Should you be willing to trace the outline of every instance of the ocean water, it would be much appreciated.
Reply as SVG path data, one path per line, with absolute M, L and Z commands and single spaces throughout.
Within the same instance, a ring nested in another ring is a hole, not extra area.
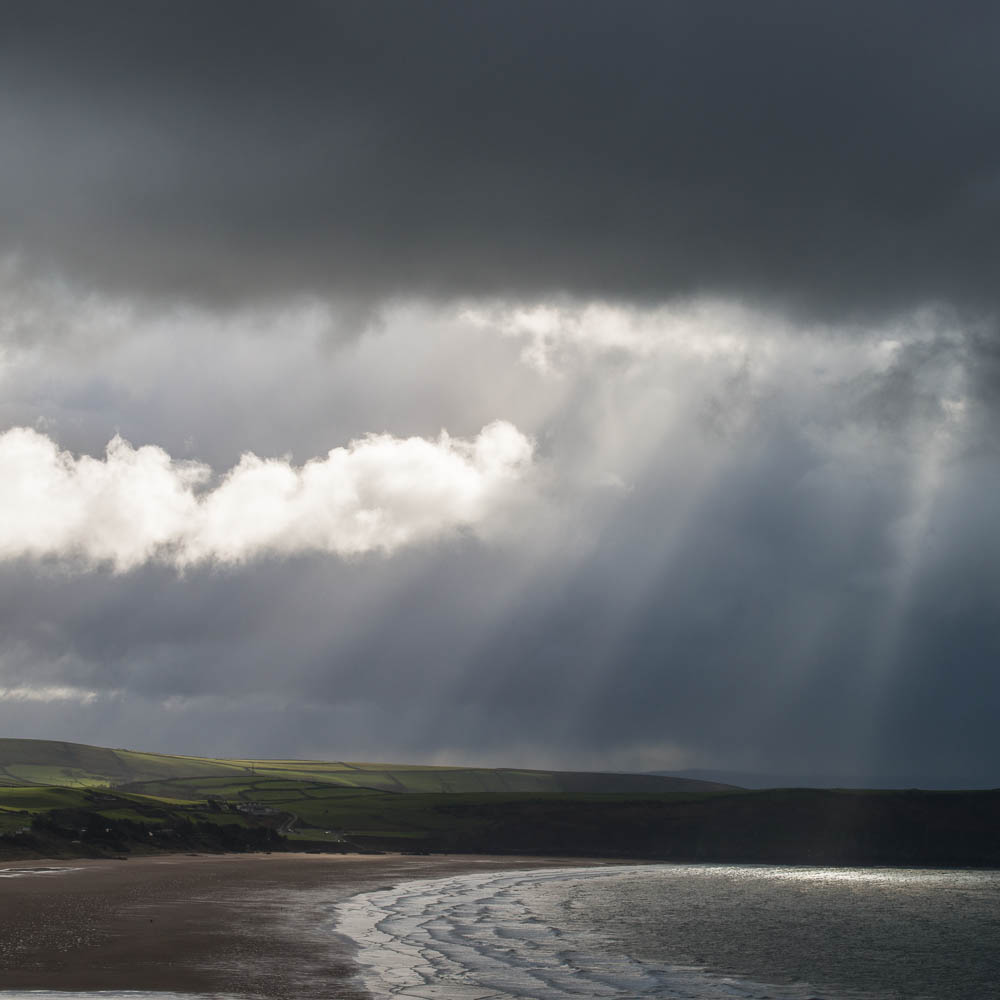
M 746 865 L 647 865 L 479 874 L 412 882 L 356 896 L 336 908 L 337 929 L 359 944 L 360 981 L 375 998 L 399 997 L 420 1000 L 546 1000 L 648 997 L 717 1000 L 1000 1000 L 1000 873 L 977 871 L 799 868 Z

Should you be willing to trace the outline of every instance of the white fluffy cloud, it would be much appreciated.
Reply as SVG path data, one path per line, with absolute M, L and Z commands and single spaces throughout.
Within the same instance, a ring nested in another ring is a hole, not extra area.
M 54 559 L 127 570 L 153 560 L 181 566 L 202 562 L 239 563 L 259 556 L 317 552 L 348 556 L 375 551 L 387 552 L 485 522 L 532 464 L 533 443 L 510 423 L 498 421 L 486 426 L 474 440 L 453 439 L 444 431 L 436 440 L 371 435 L 297 467 L 285 459 L 263 459 L 249 453 L 216 482 L 206 464 L 177 461 L 156 445 L 135 448 L 117 435 L 108 445 L 103 460 L 62 451 L 52 439 L 32 429 L 17 426 L 0 435 L 0 558 Z

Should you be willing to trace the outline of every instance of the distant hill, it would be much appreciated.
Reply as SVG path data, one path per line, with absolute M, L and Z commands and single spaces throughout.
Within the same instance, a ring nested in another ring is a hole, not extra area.
M 711 781 L 654 775 L 430 766 L 377 763 L 231 759 L 159 754 L 54 741 L 0 738 L 0 787 L 55 786 L 70 788 L 109 788 L 180 800 L 197 800 L 212 796 L 224 798 L 250 797 L 256 785 L 276 790 L 282 782 L 306 782 L 350 788 L 403 793 L 499 793 L 650 794 L 723 791 L 729 786 Z
M 990 779 L 977 776 L 963 778 L 958 776 L 944 777 L 915 774 L 877 775 L 839 774 L 766 773 L 702 769 L 647 772 L 651 775 L 711 782 L 748 789 L 796 788 L 835 789 L 905 789 L 950 790 L 986 790 L 1000 787 L 1000 775 L 995 775 Z

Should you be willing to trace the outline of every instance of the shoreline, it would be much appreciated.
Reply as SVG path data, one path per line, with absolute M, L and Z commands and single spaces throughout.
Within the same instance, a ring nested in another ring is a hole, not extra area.
M 368 995 L 355 979 L 354 944 L 334 926 L 330 907 L 354 895 L 411 880 L 480 872 L 623 864 L 606 859 L 472 855 L 329 855 L 283 854 L 171 855 L 125 859 L 40 859 L 0 863 L 4 871 L 59 869 L 0 879 L 0 990 L 117 991 L 133 990 L 207 994 L 228 993 L 278 1000 L 367 1000 Z

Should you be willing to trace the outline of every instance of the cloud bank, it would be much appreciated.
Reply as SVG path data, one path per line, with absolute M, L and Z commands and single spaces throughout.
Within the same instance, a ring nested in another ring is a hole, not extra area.
M 12 428 L 0 436 L 0 558 L 77 560 L 91 566 L 108 564 L 121 573 L 153 560 L 181 567 L 204 562 L 235 564 L 266 555 L 286 556 L 317 551 L 351 557 L 374 551 L 386 552 L 485 523 L 532 464 L 532 442 L 510 424 L 499 420 L 484 428 L 474 440 L 453 439 L 443 432 L 436 440 L 372 435 L 296 467 L 284 459 L 263 459 L 248 453 L 213 486 L 211 470 L 201 463 L 176 461 L 161 447 L 134 447 L 117 435 L 108 445 L 104 459 L 71 456 L 47 436 L 29 428 Z
M 994 263 L 1000 250 L 1000 143 L 992 97 L 1000 85 L 994 42 L 1000 23 L 998 6 L 973 0 L 945 5 L 924 0 L 823 4 L 721 0 L 696 4 L 629 1 L 619 10 L 574 0 L 409 3 L 392 0 L 250 4 L 236 0 L 160 2 L 13 0 L 0 11 L 0 120 L 7 140 L 1 166 L 3 243 L 108 288 L 231 304 L 318 289 L 377 304 L 389 296 L 507 295 L 660 300 L 679 295 L 727 295 L 832 316 L 884 313 L 934 300 L 995 312 L 998 302 Z
M 0 721 L 12 731 L 173 749 L 575 767 L 777 766 L 791 759 L 823 773 L 913 773 L 989 781 L 996 748 L 998 551 L 992 500 L 1000 486 L 989 407 L 978 392 L 968 333 L 947 313 L 919 313 L 864 331 L 799 326 L 781 315 L 709 301 L 670 308 L 526 301 L 481 305 L 474 323 L 450 305 L 387 309 L 381 330 L 330 350 L 297 312 L 260 334 L 201 319 L 135 321 L 129 337 L 95 342 L 87 353 L 58 341 L 12 359 L 4 403 L 15 414 L 46 413 L 49 456 L 70 440 L 75 454 L 99 455 L 109 423 L 134 440 L 172 442 L 158 458 L 174 484 L 184 468 L 198 481 L 171 494 L 204 503 L 228 482 L 177 459 L 190 426 L 215 470 L 240 469 L 247 442 L 289 440 L 299 455 L 326 453 L 312 442 L 350 424 L 421 430 L 421 450 L 441 442 L 426 424 L 455 428 L 464 476 L 491 463 L 472 454 L 485 413 L 503 412 L 535 448 L 490 495 L 482 518 L 395 548 L 392 558 L 331 558 L 320 545 L 287 557 L 231 563 L 200 506 L 168 544 L 126 573 L 96 571 L 83 578 L 22 558 L 0 563 L 0 680 L 22 699 L 0 708 Z M 264 511 L 260 525 L 289 525 L 270 549 L 249 533 L 258 518 L 219 519 L 245 549 L 274 555 L 295 545 L 293 522 Z M 91 701 L 25 699 L 27 690 L 95 692 Z M 255 461 L 243 486 L 267 506 L 283 489 L 258 487 Z M 466 531 L 490 536 L 491 544 L 440 544 Z M 282 459 L 275 479 L 284 484 L 304 466 Z M 200 561 L 196 541 L 220 554 Z

